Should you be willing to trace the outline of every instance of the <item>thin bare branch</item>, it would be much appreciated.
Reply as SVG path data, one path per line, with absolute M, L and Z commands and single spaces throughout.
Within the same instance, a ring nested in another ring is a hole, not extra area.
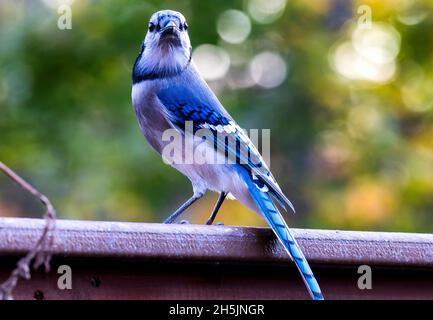
M 45 206 L 46 210 L 44 215 L 45 221 L 45 226 L 41 236 L 36 243 L 33 249 L 25 256 L 18 261 L 17 266 L 11 273 L 9 278 L 0 285 L 0 300 L 8 300 L 13 299 L 12 293 L 20 277 L 26 279 L 30 279 L 31 275 L 31 265 L 35 269 L 39 268 L 43 264 L 47 273 L 50 269 L 51 249 L 53 243 L 56 218 L 55 210 L 48 198 L 19 176 L 12 170 L 2 162 L 0 160 L 0 171 L 2 172 L 21 187 L 39 200 Z

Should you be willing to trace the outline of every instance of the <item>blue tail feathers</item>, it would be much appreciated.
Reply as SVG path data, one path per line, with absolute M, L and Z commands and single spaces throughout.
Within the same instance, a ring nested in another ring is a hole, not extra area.
M 295 263 L 313 300 L 323 300 L 324 298 L 318 283 L 315 278 L 313 273 L 305 257 L 296 241 L 292 235 L 287 225 L 269 194 L 258 189 L 252 180 L 246 177 L 246 181 L 251 195 L 256 204 L 284 247 Z

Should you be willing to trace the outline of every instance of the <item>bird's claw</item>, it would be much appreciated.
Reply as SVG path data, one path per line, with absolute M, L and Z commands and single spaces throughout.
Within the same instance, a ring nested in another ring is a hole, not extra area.
M 220 221 L 220 222 L 215 223 L 217 224 L 210 223 L 212 222 L 207 222 L 206 225 L 211 225 L 220 226 L 224 226 L 224 223 Z
M 187 220 L 182 220 L 178 223 L 181 224 L 188 224 L 191 223 Z

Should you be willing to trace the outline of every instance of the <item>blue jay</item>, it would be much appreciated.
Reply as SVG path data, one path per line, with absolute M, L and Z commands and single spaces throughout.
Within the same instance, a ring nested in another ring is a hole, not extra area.
M 219 193 L 219 197 L 207 224 L 212 224 L 222 204 L 226 197 L 236 199 L 262 216 L 268 223 L 296 265 L 312 298 L 319 300 L 323 299 L 320 288 L 306 259 L 278 209 L 276 203 L 286 210 L 287 205 L 294 211 L 293 206 L 283 193 L 259 153 L 250 140 L 225 109 L 199 73 L 192 59 L 192 50 L 188 34 L 188 24 L 182 14 L 171 10 L 164 10 L 153 14 L 149 23 L 147 33 L 133 67 L 132 80 L 132 102 L 142 133 L 154 149 L 162 155 L 169 141 L 163 138 L 164 132 L 171 129 L 186 137 L 186 123 L 192 123 L 193 131 L 205 129 L 215 134 L 222 133 L 224 138 L 218 138 L 206 143 L 206 148 L 222 157 L 235 159 L 236 161 L 198 164 L 193 162 L 177 161 L 170 164 L 190 179 L 193 189 L 193 195 L 171 215 L 164 222 L 171 223 L 209 190 Z M 236 142 L 235 146 L 227 143 L 226 136 Z M 204 141 L 193 140 L 195 146 Z M 181 156 L 186 156 L 185 149 L 181 149 Z M 240 149 L 248 150 L 247 154 Z

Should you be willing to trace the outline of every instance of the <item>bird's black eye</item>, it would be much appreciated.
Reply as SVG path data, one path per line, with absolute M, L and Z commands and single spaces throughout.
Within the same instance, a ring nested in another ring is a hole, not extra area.
M 186 22 L 185 21 L 183 28 L 184 26 L 184 30 L 187 30 L 188 28 L 188 26 Z
M 149 23 L 148 29 L 151 33 L 152 32 L 155 30 L 155 24 L 153 23 Z

